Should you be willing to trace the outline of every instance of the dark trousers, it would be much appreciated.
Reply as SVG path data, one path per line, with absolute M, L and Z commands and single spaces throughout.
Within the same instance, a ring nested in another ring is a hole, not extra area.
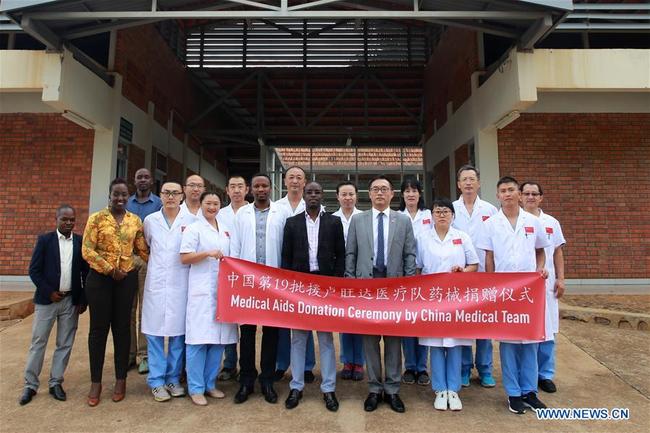
M 91 382 L 101 382 L 108 334 L 110 328 L 113 337 L 115 373 L 116 379 L 125 379 L 127 375 L 130 344 L 130 325 L 132 304 L 138 287 L 137 271 L 131 271 L 122 281 L 116 281 L 111 277 L 90 270 L 88 275 L 85 289 L 90 313 L 90 327 L 88 341 L 91 378 Z
M 243 385 L 252 386 L 258 375 L 255 364 L 255 357 L 256 335 L 257 325 L 240 325 L 240 373 L 239 382 Z M 261 358 L 260 362 L 261 372 L 259 376 L 260 383 L 265 384 L 273 384 L 277 353 L 278 333 L 277 327 L 262 326 L 262 333 Z

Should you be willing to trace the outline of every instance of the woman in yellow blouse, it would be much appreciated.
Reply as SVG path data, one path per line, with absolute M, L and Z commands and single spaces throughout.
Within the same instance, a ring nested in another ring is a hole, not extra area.
M 82 256 L 91 265 L 85 288 L 90 312 L 89 350 L 91 386 L 87 401 L 90 406 L 96 406 L 100 400 L 103 366 L 109 327 L 113 336 L 115 372 L 116 380 L 111 399 L 116 402 L 121 401 L 125 395 L 130 343 L 130 322 L 133 299 L 138 287 L 137 272 L 134 267 L 133 260 L 134 253 L 146 261 L 148 257 L 148 248 L 144 238 L 142 222 L 138 216 L 127 211 L 125 207 L 129 196 L 127 184 L 124 179 L 118 178 L 111 182 L 109 189 L 109 206 L 89 217 L 83 236 Z

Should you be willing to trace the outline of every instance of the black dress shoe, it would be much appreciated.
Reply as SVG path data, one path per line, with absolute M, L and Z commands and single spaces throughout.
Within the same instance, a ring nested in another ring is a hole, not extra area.
M 381 393 L 371 393 L 373 392 L 369 393 L 365 401 L 364 402 L 364 410 L 367 412 L 371 412 L 377 409 L 378 404 L 380 403 L 382 398 Z
M 323 394 L 323 400 L 324 398 L 326 408 L 330 411 L 335 412 L 337 411 L 339 407 L 339 403 L 334 392 L 327 392 Z
M 307 384 L 313 383 L 315 380 L 315 376 L 312 371 L 307 370 L 307 371 L 304 372 L 304 382 Z
M 288 409 L 292 409 L 298 406 L 299 403 L 302 398 L 303 394 L 303 392 L 299 390 L 295 389 L 291 389 L 289 395 L 286 400 L 285 403 L 285 407 Z
M 254 391 L 253 385 L 246 385 L 242 384 L 237 392 L 234 397 L 234 403 L 239 404 L 243 403 L 243 402 L 247 401 L 249 395 L 253 393 Z
M 49 388 L 49 392 L 53 397 L 55 399 L 61 401 L 66 401 L 67 397 L 65 392 L 60 384 L 58 384 L 51 387 Z
M 269 403 L 273 403 L 271 404 L 277 403 L 278 397 L 278 396 L 272 385 L 273 384 L 263 384 L 262 387 L 262 395 L 263 393 L 265 400 Z
M 400 413 L 404 413 L 405 411 L 405 407 L 403 402 L 399 396 L 398 394 L 384 394 L 384 401 L 388 403 L 393 411 Z
M 26 387 L 24 389 L 20 399 L 19 400 L 19 404 L 21 405 L 25 405 L 31 402 L 32 398 L 36 395 L 36 391 L 30 388 Z

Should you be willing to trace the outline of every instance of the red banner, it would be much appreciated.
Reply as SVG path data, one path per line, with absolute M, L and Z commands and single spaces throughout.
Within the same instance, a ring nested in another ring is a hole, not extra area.
M 274 268 L 234 258 L 226 258 L 221 261 L 219 273 L 217 319 L 225 322 L 274 326 L 286 328 L 353 333 L 360 334 L 429 337 L 483 338 L 507 340 L 544 340 L 545 284 L 539 273 L 443 273 L 399 278 L 369 279 L 338 278 L 301 273 Z

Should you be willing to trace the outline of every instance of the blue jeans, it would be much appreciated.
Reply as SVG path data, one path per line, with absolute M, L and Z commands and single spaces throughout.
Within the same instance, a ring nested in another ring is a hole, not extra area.
M 186 344 L 186 366 L 188 389 L 190 395 L 197 394 L 203 394 L 207 391 L 216 388 L 215 382 L 220 367 L 223 354 L 225 349 L 225 345 L 219 344 L 204 344 L 196 345 Z
M 364 365 L 363 340 L 362 335 L 356 334 L 340 333 L 340 346 L 341 350 L 340 355 L 340 361 L 344 364 Z
M 540 343 L 539 344 L 539 348 L 537 353 L 538 359 L 538 373 L 539 379 L 547 379 L 551 380 L 554 378 L 555 368 L 555 340 L 550 340 Z
M 291 365 L 292 379 L 290 383 L 290 389 L 304 390 L 304 372 L 307 370 L 305 366 L 306 352 L 309 339 L 308 337 L 313 335 L 311 331 L 297 330 L 292 330 L 291 347 Z M 321 367 L 322 382 L 320 388 L 323 393 L 335 391 L 336 381 L 336 362 L 335 351 L 333 341 L 333 336 L 331 332 L 322 332 L 318 331 L 317 333 L 319 344 Z
M 522 396 L 531 392 L 537 392 L 538 373 L 537 354 L 539 343 L 524 344 L 500 342 L 500 355 L 502 374 L 502 380 L 505 391 L 509 397 L 515 397 Z
M 402 337 L 401 343 L 404 356 L 404 368 L 407 370 L 411 370 L 417 372 L 426 372 L 428 361 L 428 347 L 420 345 L 417 337 Z
M 431 382 L 433 391 L 443 391 L 447 390 L 457 392 L 461 389 L 461 372 L 462 348 L 465 346 L 457 346 L 453 347 L 430 347 L 431 367 Z
M 471 369 L 475 366 L 481 378 L 486 375 L 492 375 L 493 365 L 493 351 L 492 340 L 478 339 L 476 341 L 476 350 L 475 363 L 472 354 L 472 346 L 463 346 L 462 355 L 462 374 L 468 377 L 471 373 Z
M 164 343 L 165 337 L 159 336 L 146 335 L 147 343 L 147 351 L 149 371 L 147 378 L 147 383 L 150 388 L 160 387 L 166 384 L 174 384 L 178 386 L 183 365 L 183 360 L 185 348 L 185 342 L 184 335 L 178 336 L 168 337 L 168 351 L 166 356 L 164 352 Z
M 284 328 L 279 328 L 277 349 L 276 370 L 281 370 L 285 371 L 289 368 L 291 359 L 291 330 Z M 306 350 L 306 357 L 304 371 L 312 371 L 315 366 L 315 354 L 313 333 L 309 331 Z

